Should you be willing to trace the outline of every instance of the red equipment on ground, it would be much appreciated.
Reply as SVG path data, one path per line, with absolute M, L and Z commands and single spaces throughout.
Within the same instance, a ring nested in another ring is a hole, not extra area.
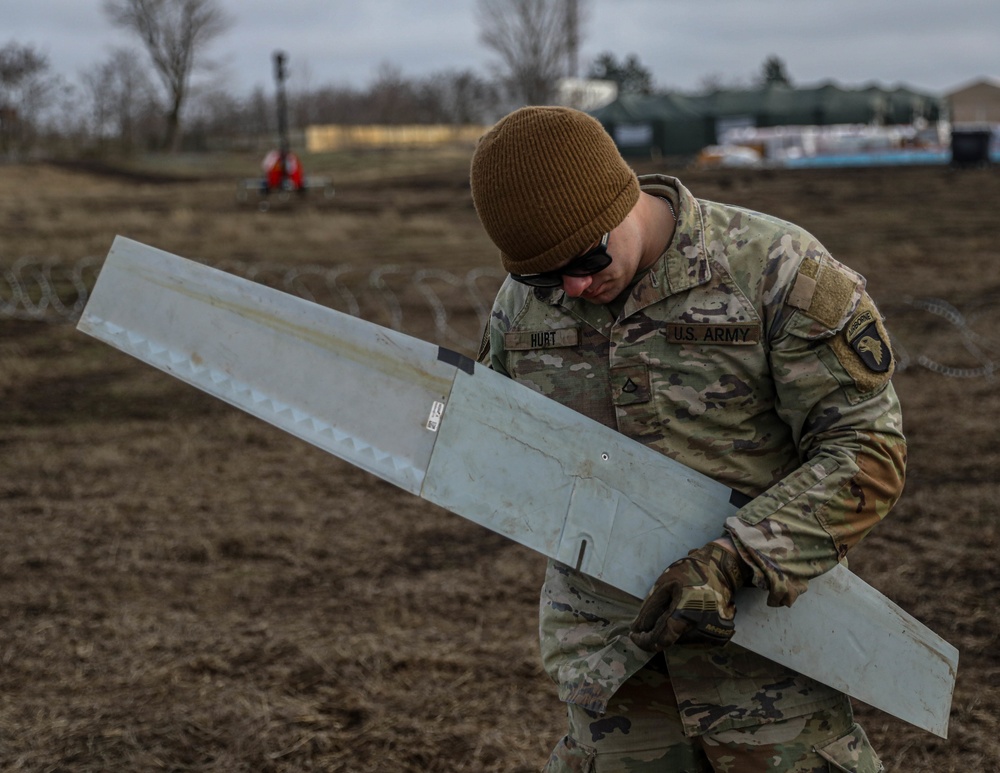
M 262 163 L 265 183 L 268 190 L 302 190 L 304 186 L 304 176 L 302 167 L 297 155 L 290 151 L 271 150 L 265 157 Z
M 300 159 L 290 149 L 287 124 L 287 106 L 284 87 L 286 54 L 277 50 L 273 55 L 277 88 L 279 148 L 268 152 L 262 163 L 263 178 L 242 180 L 236 196 L 241 201 L 246 200 L 248 190 L 256 190 L 260 197 L 259 208 L 263 211 L 269 208 L 268 195 L 275 192 L 282 201 L 288 200 L 290 193 L 303 193 L 312 189 L 321 189 L 325 199 L 334 195 L 331 181 L 325 178 L 306 178 Z

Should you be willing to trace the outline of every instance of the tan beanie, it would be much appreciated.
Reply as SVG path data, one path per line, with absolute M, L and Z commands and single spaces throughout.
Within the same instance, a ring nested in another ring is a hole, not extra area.
M 500 250 L 502 264 L 508 272 L 521 274 L 538 273 L 554 269 L 580 253 L 623 221 L 639 198 L 639 181 L 599 122 L 583 112 L 563 107 L 524 107 L 504 117 L 480 139 L 472 158 L 470 178 L 473 200 L 484 229 Z

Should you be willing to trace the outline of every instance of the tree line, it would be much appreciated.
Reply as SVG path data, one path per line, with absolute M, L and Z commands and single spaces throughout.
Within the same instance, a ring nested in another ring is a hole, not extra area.
M 80 74 L 75 84 L 53 71 L 47 58 L 36 46 L 11 41 L 0 48 L 0 159 L 30 157 L 34 154 L 101 155 L 157 150 L 202 149 L 213 143 L 234 146 L 274 135 L 278 119 L 274 92 L 257 86 L 250 94 L 236 95 L 209 77 L 196 80 L 195 74 L 211 74 L 210 46 L 230 30 L 234 22 L 217 0 L 103 0 L 102 9 L 110 23 L 126 32 L 137 46 L 116 49 Z M 476 0 L 479 41 L 497 57 L 487 76 L 470 69 L 447 70 L 419 78 L 406 77 L 399 67 L 384 62 L 371 84 L 364 88 L 330 85 L 287 89 L 287 112 L 290 129 L 314 124 L 454 124 L 489 123 L 517 106 L 552 103 L 561 78 L 581 76 L 616 82 L 620 93 L 653 93 L 653 77 L 635 54 L 601 53 L 580 73 L 578 54 L 589 10 L 585 0 Z M 788 82 L 782 61 L 772 56 L 764 65 L 763 76 L 769 82 Z
M 126 31 L 137 46 L 116 49 L 80 74 L 75 83 L 52 71 L 48 58 L 34 45 L 12 41 L 0 47 L 0 158 L 24 157 L 43 152 L 90 154 L 197 148 L 209 141 L 235 143 L 275 133 L 277 120 L 274 91 L 260 87 L 240 96 L 208 78 L 194 79 L 195 74 L 210 72 L 210 46 L 229 31 L 234 21 L 216 0 L 103 0 L 102 10 L 111 24 Z M 398 67 L 385 62 L 367 88 L 333 85 L 305 88 L 289 85 L 287 103 L 290 128 L 323 123 L 358 124 L 485 123 L 522 104 L 542 104 L 552 101 L 559 78 L 575 73 L 577 53 L 587 15 L 586 0 L 477 0 L 480 42 L 498 56 L 488 76 L 469 69 L 448 70 L 417 78 L 406 77 Z M 634 55 L 619 63 L 612 54 L 603 54 L 585 73 L 611 79 L 622 78 L 626 88 L 652 89 L 652 80 Z

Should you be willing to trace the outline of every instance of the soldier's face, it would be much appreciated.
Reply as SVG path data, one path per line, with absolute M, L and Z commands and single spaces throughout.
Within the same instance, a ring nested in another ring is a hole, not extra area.
M 632 281 L 638 269 L 641 252 L 632 220 L 629 216 L 620 225 L 610 232 L 607 249 L 613 260 L 604 270 L 590 276 L 578 277 L 563 275 L 562 287 L 567 296 L 581 299 L 590 303 L 599 304 L 609 303 L 624 291 Z

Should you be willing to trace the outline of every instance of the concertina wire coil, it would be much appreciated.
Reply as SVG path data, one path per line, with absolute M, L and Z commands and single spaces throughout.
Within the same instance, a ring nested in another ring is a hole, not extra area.
M 374 267 L 264 264 L 228 261 L 214 267 L 397 330 L 417 335 L 431 323 L 439 341 L 474 354 L 479 345 L 479 336 L 488 318 L 492 299 L 505 275 L 499 268 L 477 268 L 461 274 L 439 269 L 416 269 L 392 263 Z M 1000 298 L 994 291 L 964 304 L 964 311 L 944 299 L 904 297 L 879 308 L 886 315 L 899 372 L 917 366 L 950 378 L 994 378 L 1000 351 L 1000 341 L 993 331 L 1000 329 Z M 0 266 L 0 318 L 74 324 L 82 313 L 104 258 L 85 257 L 69 264 L 55 259 L 22 258 L 10 265 Z

